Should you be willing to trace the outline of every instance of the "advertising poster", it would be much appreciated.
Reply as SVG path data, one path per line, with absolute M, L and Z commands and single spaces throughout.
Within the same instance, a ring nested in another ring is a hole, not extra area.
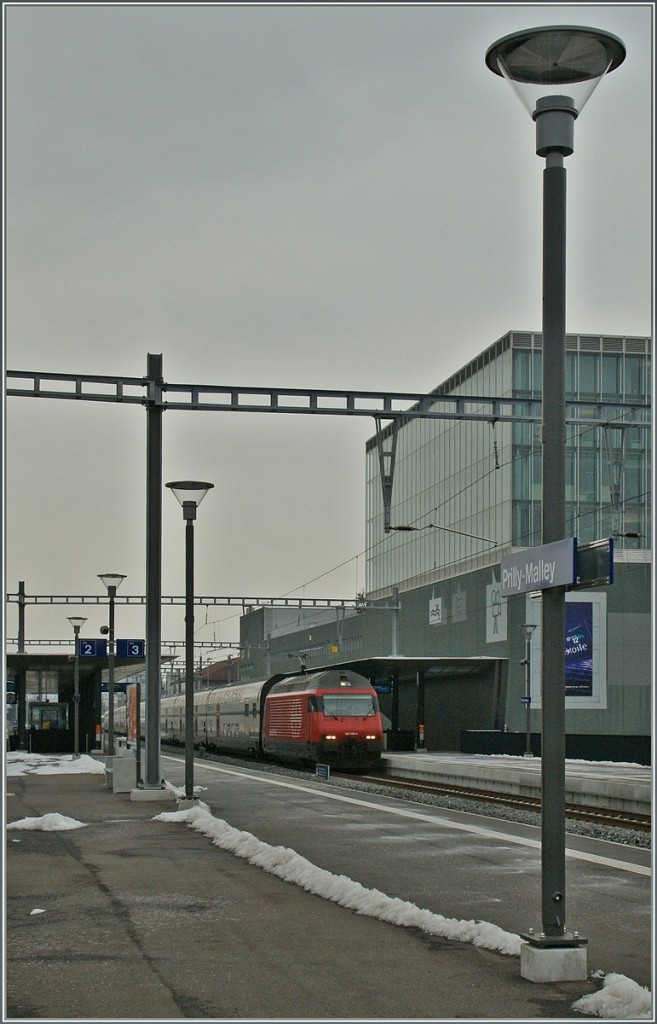
M 567 696 L 592 696 L 593 690 L 593 611 L 592 604 L 588 602 L 579 602 L 575 603 L 566 603 L 565 674 L 565 691 Z
M 137 738 L 138 718 L 138 688 L 137 684 L 131 684 L 127 686 L 127 700 L 128 704 L 127 713 L 127 738 L 128 742 L 135 742 Z
M 566 594 L 564 650 L 565 656 L 565 688 L 566 708 L 570 710 L 599 710 L 607 708 L 607 597 L 606 593 L 575 592 Z M 527 595 L 525 611 L 525 622 L 535 625 L 530 644 L 530 681 L 532 709 L 541 709 L 542 618 L 540 601 Z

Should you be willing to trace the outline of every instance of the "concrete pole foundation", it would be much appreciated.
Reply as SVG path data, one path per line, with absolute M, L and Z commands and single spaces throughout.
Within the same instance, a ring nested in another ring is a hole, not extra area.
M 540 983 L 586 980 L 588 976 L 587 965 L 587 951 L 585 946 L 565 947 L 539 947 L 526 942 L 521 948 L 521 976 L 527 980 Z

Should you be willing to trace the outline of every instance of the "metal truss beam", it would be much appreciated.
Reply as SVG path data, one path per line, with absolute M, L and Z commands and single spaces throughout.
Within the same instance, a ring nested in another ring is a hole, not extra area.
M 247 649 L 246 645 L 242 645 L 238 642 L 233 643 L 226 641 L 202 641 L 194 640 L 194 647 L 200 649 L 216 650 L 221 649 Z M 25 646 L 74 647 L 75 642 L 72 638 L 63 640 L 29 639 L 23 641 Z M 185 639 L 176 641 L 161 641 L 161 648 L 185 649 Z M 6 643 L 12 645 L 18 645 L 18 638 L 6 638 Z M 134 659 L 136 664 L 140 663 L 140 659 Z M 257 645 L 252 644 L 247 647 L 252 648 Z
M 149 378 L 119 377 L 8 370 L 6 396 L 61 399 L 155 406 L 161 409 L 353 416 L 363 416 L 396 420 L 420 418 L 456 420 L 511 422 L 541 422 L 541 399 L 392 392 L 348 391 L 317 389 L 241 387 L 230 385 L 177 384 L 162 382 L 156 389 Z M 649 427 L 650 405 L 607 404 L 591 401 L 567 402 L 566 423 L 586 422 L 587 426 L 606 425 L 618 418 L 619 411 L 632 416 L 623 423 L 638 427 Z
M 222 606 L 247 608 L 253 607 L 298 608 L 353 608 L 360 611 L 365 608 L 390 610 L 391 606 L 369 603 L 361 597 L 349 599 L 269 597 L 203 596 L 194 596 L 194 604 L 207 607 Z M 6 594 L 7 603 L 16 603 L 24 605 L 107 605 L 107 597 L 102 595 L 27 595 L 19 592 Z M 117 595 L 113 598 L 116 605 L 143 605 L 147 602 L 144 595 Z M 161 606 L 185 605 L 186 597 L 182 596 L 161 596 Z

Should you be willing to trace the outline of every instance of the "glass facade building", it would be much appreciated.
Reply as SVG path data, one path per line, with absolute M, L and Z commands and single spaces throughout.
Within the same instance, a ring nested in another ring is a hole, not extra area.
M 537 419 L 529 423 L 417 418 L 403 422 L 398 431 L 390 513 L 391 532 L 384 530 L 384 508 L 378 445 L 374 437 L 366 445 L 367 491 L 367 594 L 380 597 L 396 586 L 405 591 L 498 562 L 508 550 L 541 544 L 541 443 L 540 408 L 537 404 Z M 616 548 L 649 549 L 651 532 L 651 437 L 649 424 L 651 342 L 648 338 L 566 335 L 566 402 L 593 403 L 567 406 L 567 424 L 566 459 L 566 533 L 584 543 L 613 535 Z M 540 401 L 542 389 L 542 334 L 510 332 L 432 392 L 436 395 L 463 395 Z

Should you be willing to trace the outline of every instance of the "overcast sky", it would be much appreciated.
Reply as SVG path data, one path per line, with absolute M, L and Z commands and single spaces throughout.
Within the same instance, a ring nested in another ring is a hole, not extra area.
M 499 37 L 531 26 L 565 24 L 607 29 L 625 41 L 628 58 L 598 88 L 575 125 L 575 154 L 568 159 L 568 331 L 651 336 L 653 4 L 453 5 L 27 5 L 5 4 L 5 197 L 7 209 L 4 345 L 7 369 L 142 377 L 149 352 L 162 353 L 165 381 L 248 386 L 429 391 L 509 330 L 541 330 L 542 160 L 535 155 L 533 123 L 508 85 L 485 67 L 485 50 Z M 216 485 L 200 508 L 196 528 L 196 593 L 209 595 L 352 597 L 365 586 L 365 441 L 375 430 L 370 419 L 170 411 L 164 414 L 164 479 L 208 479 Z M 6 591 L 24 579 L 28 594 L 104 594 L 98 572 L 126 573 L 120 595 L 145 592 L 145 413 L 140 407 L 19 397 L 6 399 L 5 506 Z M 184 594 L 184 526 L 179 505 L 164 491 L 163 594 Z M 27 611 L 27 638 L 69 638 L 68 608 Z M 236 639 L 238 618 L 228 609 L 196 613 L 197 639 Z M 144 636 L 143 610 L 117 609 L 117 636 Z M 182 608 L 164 615 L 163 639 L 184 637 Z M 83 635 L 98 636 L 107 611 L 91 606 Z M 16 636 L 16 605 L 8 607 L 7 636 Z

